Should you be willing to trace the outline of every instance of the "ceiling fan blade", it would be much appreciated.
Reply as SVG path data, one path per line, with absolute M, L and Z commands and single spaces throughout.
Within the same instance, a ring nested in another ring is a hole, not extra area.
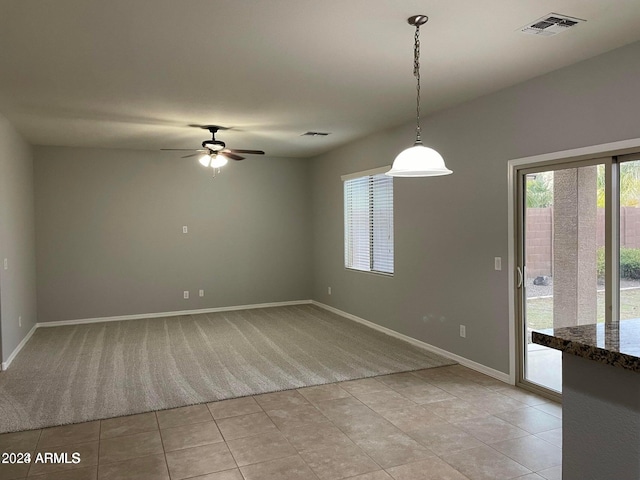
M 201 153 L 195 153 L 188 155 L 180 157 L 183 158 L 188 158 L 196 156 L 199 156 L 203 154 Z
M 192 124 L 187 125 L 190 127 L 198 128 L 206 130 L 210 130 L 210 129 L 214 128 L 221 131 L 230 129 L 233 127 L 227 127 L 216 125 L 206 125 Z
M 224 156 L 233 160 L 243 160 L 245 157 L 240 156 L 233 153 L 229 151 L 225 150 L 224 150 L 220 153 Z
M 161 151 L 191 151 L 201 153 L 208 153 L 208 150 L 204 149 L 161 149 Z
M 234 149 L 225 149 L 228 151 L 234 153 L 249 154 L 264 155 L 265 153 L 264 151 L 258 150 L 235 149 Z

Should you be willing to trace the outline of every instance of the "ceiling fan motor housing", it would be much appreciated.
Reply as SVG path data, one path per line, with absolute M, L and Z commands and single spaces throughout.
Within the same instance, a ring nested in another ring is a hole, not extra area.
M 207 140 L 202 142 L 202 146 L 203 148 L 207 148 L 213 151 L 219 151 L 223 150 L 226 146 L 224 142 L 216 140 Z

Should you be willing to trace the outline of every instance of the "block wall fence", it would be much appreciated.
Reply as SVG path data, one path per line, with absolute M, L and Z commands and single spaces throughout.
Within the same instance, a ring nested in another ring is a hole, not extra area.
M 526 260 L 527 270 L 527 276 L 531 278 L 542 275 L 553 276 L 552 266 L 553 248 L 553 207 L 545 208 L 526 208 L 525 240 L 527 256 Z M 640 248 L 640 208 L 634 207 L 620 207 L 620 237 L 621 247 L 628 248 Z M 596 239 L 598 247 L 603 247 L 605 234 L 604 229 L 604 209 L 599 208 L 597 212 L 597 224 Z

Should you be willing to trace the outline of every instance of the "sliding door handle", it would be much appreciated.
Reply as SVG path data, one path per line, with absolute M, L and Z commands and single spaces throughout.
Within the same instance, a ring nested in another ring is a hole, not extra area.
M 521 288 L 523 283 L 523 273 L 522 269 L 518 266 L 516 270 L 517 272 L 517 288 Z

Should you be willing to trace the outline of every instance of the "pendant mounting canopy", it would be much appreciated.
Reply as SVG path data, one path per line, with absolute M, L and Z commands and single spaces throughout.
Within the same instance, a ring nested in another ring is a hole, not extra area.
M 408 18 L 408 23 L 413 26 L 420 26 L 425 24 L 429 20 L 428 16 L 424 15 L 415 15 L 413 16 Z

